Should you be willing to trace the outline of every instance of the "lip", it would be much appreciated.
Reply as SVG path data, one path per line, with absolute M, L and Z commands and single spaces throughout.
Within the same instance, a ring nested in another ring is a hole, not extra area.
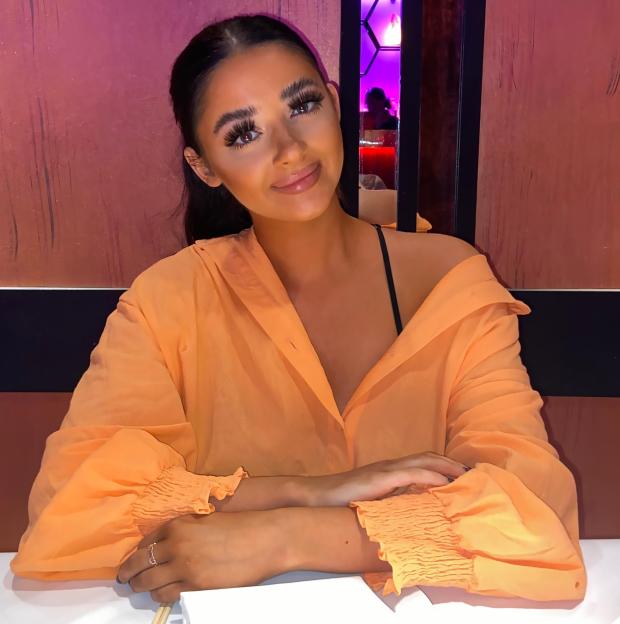
M 280 192 L 291 193 L 301 192 L 311 187 L 318 179 L 321 167 L 318 161 L 301 170 L 285 178 L 281 181 L 272 185 L 273 189 Z

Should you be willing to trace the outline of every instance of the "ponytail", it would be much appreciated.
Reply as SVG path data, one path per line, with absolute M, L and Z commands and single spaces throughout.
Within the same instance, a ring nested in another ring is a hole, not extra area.
M 191 246 L 196 240 L 212 238 L 238 233 L 252 225 L 252 220 L 249 212 L 228 190 L 223 184 L 215 188 L 207 185 L 199 178 L 183 157 L 183 170 L 185 185 L 183 201 L 185 205 L 184 230 L 187 244 Z

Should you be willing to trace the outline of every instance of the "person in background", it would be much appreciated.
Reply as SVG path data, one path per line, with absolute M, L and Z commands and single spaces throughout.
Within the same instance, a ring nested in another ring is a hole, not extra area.
M 531 311 L 498 282 L 484 255 L 458 238 L 438 234 L 401 232 L 353 218 L 343 209 L 341 182 L 344 161 L 339 94 L 308 45 L 291 27 L 269 16 L 243 15 L 209 25 L 190 41 L 173 65 L 170 88 L 173 110 L 185 143 L 182 160 L 187 190 L 186 247 L 143 271 L 121 296 L 74 392 L 61 428 L 50 436 L 29 500 L 29 524 L 10 567 L 16 575 L 45 580 L 115 578 L 163 603 L 176 600 L 182 590 L 249 586 L 280 573 L 297 570 L 363 573 L 372 586 L 388 592 L 415 585 L 456 586 L 475 593 L 545 600 L 584 598 L 586 577 L 579 545 L 575 480 L 549 443 L 540 413 L 542 402 L 521 363 L 517 316 Z
M 365 103 L 368 110 L 362 113 L 361 126 L 361 130 L 398 130 L 398 118 L 390 114 L 389 110 L 392 105 L 382 88 L 374 87 L 368 91 L 365 97 Z

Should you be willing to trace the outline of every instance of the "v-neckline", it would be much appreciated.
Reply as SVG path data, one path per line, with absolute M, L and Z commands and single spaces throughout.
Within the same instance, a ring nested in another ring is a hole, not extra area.
M 365 374 L 341 412 L 336 402 L 334 393 L 322 363 L 301 318 L 275 268 L 258 240 L 253 225 L 230 238 L 237 241 L 235 248 L 246 262 L 243 268 L 229 258 L 225 262 L 223 276 L 230 278 L 235 271 L 242 273 L 241 283 L 228 280 L 251 313 L 298 370 L 316 374 L 307 376 L 306 381 L 313 389 L 325 407 L 343 427 L 346 416 L 361 397 L 378 381 L 414 354 L 407 354 L 404 345 L 409 345 L 409 352 L 424 346 L 421 339 L 415 345 L 413 327 L 420 324 L 420 320 L 454 274 L 474 259 L 486 258 L 481 254 L 473 255 L 457 263 L 438 280 L 411 317 L 404 325 L 402 331 Z M 429 332 L 429 340 L 433 338 L 433 332 Z M 304 353 L 312 355 L 310 360 Z M 273 316 L 276 310 L 277 319 Z

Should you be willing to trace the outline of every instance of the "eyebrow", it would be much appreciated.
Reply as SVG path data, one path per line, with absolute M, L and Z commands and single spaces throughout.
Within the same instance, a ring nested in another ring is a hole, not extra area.
M 238 109 L 225 113 L 219 117 L 214 127 L 214 134 L 217 134 L 224 125 L 232 121 L 241 120 L 249 118 L 257 113 L 257 109 L 252 105 L 247 107 Z M 310 78 L 300 78 L 283 89 L 280 95 L 280 100 L 286 100 L 296 95 L 308 86 L 312 86 L 319 87 L 316 81 Z

